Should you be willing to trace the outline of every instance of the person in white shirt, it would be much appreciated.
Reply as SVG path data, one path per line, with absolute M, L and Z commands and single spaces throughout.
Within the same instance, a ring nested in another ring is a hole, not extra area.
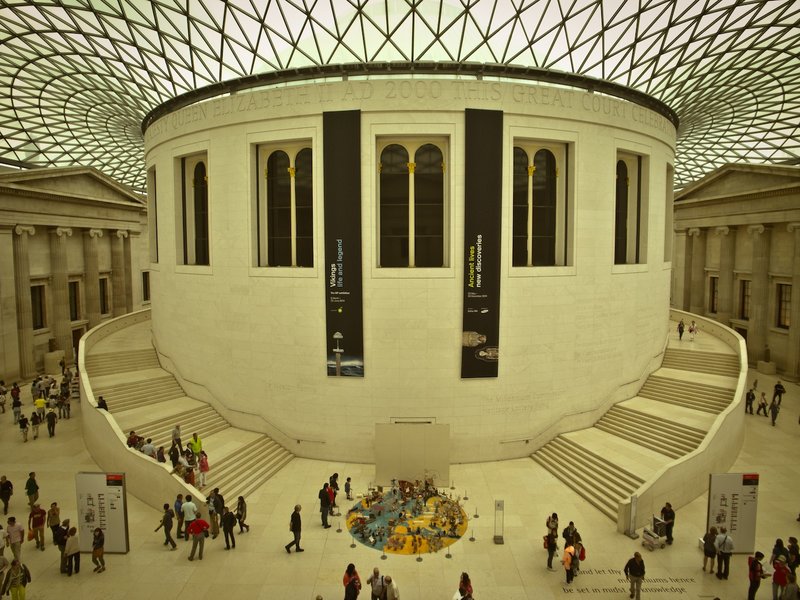
M 197 507 L 192 500 L 192 496 L 187 495 L 181 507 L 181 511 L 184 518 L 184 526 L 185 540 L 188 541 L 189 539 L 188 527 L 197 517 Z
M 399 589 L 397 585 L 393 580 L 391 576 L 386 575 L 384 579 L 385 586 L 386 592 L 386 600 L 399 600 Z

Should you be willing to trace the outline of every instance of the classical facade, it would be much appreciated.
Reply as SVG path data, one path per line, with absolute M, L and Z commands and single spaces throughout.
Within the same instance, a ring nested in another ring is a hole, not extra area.
M 788 378 L 797 379 L 800 375 L 800 227 L 800 168 L 791 166 L 731 164 L 721 167 L 676 194 L 674 208 L 675 240 L 673 265 L 672 306 L 714 318 L 738 331 L 747 341 L 749 359 L 752 365 L 769 370 L 775 368 Z
M 159 113 L 147 122 L 145 137 L 151 243 L 154 248 L 152 330 L 159 351 L 184 379 L 203 386 L 223 407 L 250 415 L 251 426 L 310 441 L 306 456 L 372 462 L 376 423 L 417 422 L 450 424 L 452 461 L 492 460 L 531 453 L 527 443 L 556 421 L 569 422 L 615 399 L 627 398 L 663 349 L 668 316 L 675 127 L 667 108 L 635 98 L 521 81 L 470 81 L 396 76 L 366 80 L 310 82 L 237 93 Z
M 8 382 L 31 377 L 47 367 L 50 371 L 62 355 L 70 365 L 81 334 L 106 319 L 124 314 L 149 302 L 149 258 L 147 252 L 146 204 L 143 199 L 92 168 L 70 167 L 26 170 L 6 170 L 0 173 L 0 378 Z

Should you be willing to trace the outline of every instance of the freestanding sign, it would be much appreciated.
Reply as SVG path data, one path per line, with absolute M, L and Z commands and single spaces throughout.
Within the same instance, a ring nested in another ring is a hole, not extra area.
M 127 553 L 129 549 L 125 473 L 98 473 L 78 472 L 76 476 L 76 489 L 78 513 L 78 522 L 71 524 L 78 528 L 81 552 L 90 552 L 92 548 L 93 530 L 98 527 L 105 533 L 105 551 L 111 553 Z
M 502 134 L 503 115 L 501 111 L 466 109 L 465 114 L 465 180 L 463 318 L 461 378 L 497 377 L 499 354 L 499 315 L 502 181 Z
M 327 271 L 325 279 L 326 290 L 327 374 L 331 376 L 364 377 L 362 298 L 360 160 L 360 111 L 323 112 L 325 266 Z
M 712 526 L 718 528 L 725 526 L 728 534 L 734 539 L 734 553 L 752 553 L 755 548 L 759 475 L 754 473 L 723 473 L 709 475 L 707 530 Z

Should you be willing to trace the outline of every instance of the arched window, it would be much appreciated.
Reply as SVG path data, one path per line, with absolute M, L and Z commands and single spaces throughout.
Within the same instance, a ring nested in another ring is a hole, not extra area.
M 514 148 L 513 162 L 512 217 L 512 266 L 562 266 L 567 264 L 567 235 L 570 222 L 566 197 L 566 183 L 559 177 L 558 162 L 566 163 L 567 146 L 549 143 L 544 147 L 542 142 L 526 142 L 518 141 Z
M 379 267 L 444 267 L 446 262 L 445 243 L 447 208 L 445 200 L 444 155 L 441 144 L 419 141 L 406 140 L 401 143 L 388 143 L 380 153 L 379 178 Z
M 179 211 L 176 221 L 177 258 L 181 265 L 210 265 L 210 241 L 208 179 L 207 157 L 205 153 L 184 157 L 180 158 L 181 179 L 181 204 L 175 208 Z
M 314 267 L 313 172 L 313 150 L 303 142 L 288 142 L 279 145 L 259 146 L 257 150 L 259 173 L 258 195 L 255 206 L 257 228 L 256 233 L 256 264 L 260 266 L 281 267 Z
M 618 160 L 616 166 L 615 222 L 614 237 L 614 260 L 615 264 L 627 264 L 627 233 L 628 211 L 628 170 L 627 166 L 623 160 Z
M 639 155 L 621 151 L 617 152 L 615 198 L 614 233 L 614 264 L 638 264 L 647 262 L 647 234 L 648 214 L 647 187 L 645 183 L 647 179 L 647 170 L 649 163 L 646 157 Z
M 205 163 L 200 162 L 194 167 L 193 186 L 194 237 L 195 257 L 194 264 L 201 265 L 209 265 L 209 247 L 208 196 L 207 175 Z

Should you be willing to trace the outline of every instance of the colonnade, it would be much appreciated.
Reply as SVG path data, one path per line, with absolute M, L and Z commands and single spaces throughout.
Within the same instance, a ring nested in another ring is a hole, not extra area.
M 740 277 L 747 272 L 736 268 L 737 242 L 744 236 L 751 237 L 750 273 L 746 276 L 750 281 L 750 308 L 746 326 L 747 336 L 748 358 L 752 365 L 765 358 L 769 330 L 775 326 L 774 319 L 775 307 L 770 304 L 770 259 L 773 232 L 780 227 L 786 227 L 793 236 L 793 256 L 791 278 L 793 294 L 789 317 L 787 353 L 785 357 L 785 375 L 792 378 L 800 378 L 800 222 L 768 224 L 768 223 L 726 226 L 694 227 L 676 231 L 676 257 L 684 264 L 675 264 L 676 276 L 673 303 L 678 307 L 691 312 L 711 317 L 731 327 L 731 320 L 736 319 L 735 290 L 737 272 Z M 710 236 L 719 236 L 718 292 L 716 314 L 711 314 L 707 302 L 708 280 L 706 258 Z
M 116 317 L 131 311 L 133 307 L 133 298 L 131 276 L 131 252 L 129 231 L 121 229 L 109 230 L 92 228 L 48 227 L 44 230 L 49 235 L 49 257 L 50 261 L 49 290 L 50 298 L 47 325 L 51 331 L 54 350 L 63 350 L 67 364 L 71 364 L 74 360 L 72 331 L 73 327 L 70 316 L 69 279 L 76 271 L 70 271 L 67 256 L 67 239 L 75 235 L 83 236 L 83 261 L 82 284 L 84 299 L 82 317 L 91 329 L 101 322 L 101 313 L 99 254 L 99 239 L 108 234 L 111 240 L 112 314 Z M 19 351 L 19 370 L 22 379 L 36 375 L 33 311 L 31 293 L 30 238 L 36 235 L 38 226 L 28 225 L 16 225 L 13 230 L 13 246 L 14 278 Z

